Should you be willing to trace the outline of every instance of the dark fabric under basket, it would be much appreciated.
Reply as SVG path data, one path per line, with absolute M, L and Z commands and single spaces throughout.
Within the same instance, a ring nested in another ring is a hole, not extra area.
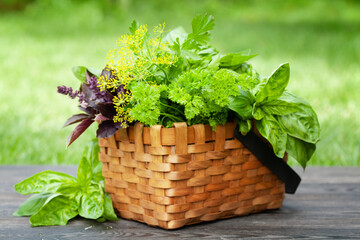
M 233 135 L 236 123 L 228 123 L 224 126 L 218 126 L 215 133 L 210 126 L 201 124 L 188 127 L 185 123 L 175 123 L 173 128 L 165 128 L 159 125 L 147 128 L 138 123 L 128 128 L 119 130 L 113 137 L 98 140 L 101 148 L 100 160 L 103 164 L 103 173 L 106 191 L 110 194 L 119 216 L 126 219 L 131 219 L 167 229 L 179 228 L 185 225 L 248 214 L 281 207 L 285 195 L 284 184 L 246 148 Z

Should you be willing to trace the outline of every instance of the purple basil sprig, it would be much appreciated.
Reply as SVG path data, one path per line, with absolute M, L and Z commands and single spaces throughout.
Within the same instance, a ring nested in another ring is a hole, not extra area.
M 69 97 L 73 99 L 79 96 L 79 92 L 78 90 L 74 91 L 73 90 L 71 87 L 62 86 L 58 86 L 57 89 L 58 89 L 57 92 L 64 95 L 68 95 Z
M 81 84 L 80 91 L 74 91 L 71 87 L 61 86 L 58 87 L 58 92 L 62 94 L 70 96 L 73 100 L 77 96 L 80 104 L 79 108 L 85 113 L 74 115 L 68 119 L 64 125 L 64 127 L 77 123 L 79 123 L 72 132 L 67 141 L 67 147 L 71 145 L 95 120 L 100 124 L 97 131 L 97 138 L 104 138 L 112 136 L 121 127 L 121 123 L 115 123 L 113 119 L 116 113 L 112 99 L 116 94 L 125 92 L 123 86 L 121 86 L 112 93 L 106 90 L 105 91 L 101 91 L 98 85 L 98 81 L 97 77 L 88 71 L 86 71 L 86 76 L 85 81 Z M 104 77 L 115 77 L 110 69 L 106 68 L 100 73 Z

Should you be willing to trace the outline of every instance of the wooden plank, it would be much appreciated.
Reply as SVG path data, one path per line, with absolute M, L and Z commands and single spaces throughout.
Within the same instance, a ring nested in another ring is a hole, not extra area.
M 151 227 L 141 223 L 121 219 L 117 222 L 98 223 L 94 221 L 77 218 L 69 222 L 68 226 L 38 227 L 34 228 L 30 226 L 28 217 L 15 217 L 11 215 L 27 197 L 16 193 L 13 188 L 14 184 L 40 171 L 49 169 L 76 175 L 76 167 L 70 166 L 0 166 L 0 239 L 123 239 L 145 239 L 149 238 L 166 239 L 188 238 L 217 239 L 236 239 L 240 238 L 273 239 L 289 239 L 293 238 L 310 239 L 318 238 L 337 239 L 360 239 L 360 167 L 347 168 L 335 167 L 328 168 L 322 167 L 309 167 L 304 174 L 301 169 L 296 168 L 297 172 L 301 173 L 303 180 L 296 194 L 286 196 L 283 207 L 277 210 L 246 216 L 193 225 L 176 230 L 165 230 Z

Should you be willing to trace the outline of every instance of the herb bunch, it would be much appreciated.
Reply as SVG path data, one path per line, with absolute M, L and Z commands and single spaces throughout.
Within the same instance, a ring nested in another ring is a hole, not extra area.
M 61 93 L 74 97 L 79 96 L 80 107 L 85 113 L 76 115 L 70 118 L 65 125 L 80 123 L 68 139 L 68 146 L 94 121 L 100 122 L 96 137 L 110 137 L 120 128 L 125 128 L 137 121 L 149 126 L 160 124 L 169 128 L 176 122 L 185 122 L 189 125 L 200 124 L 210 124 L 215 131 L 217 125 L 222 125 L 229 121 L 236 121 L 242 134 L 246 134 L 255 127 L 260 134 L 270 142 L 276 155 L 282 158 L 286 151 L 304 167 L 315 151 L 315 145 L 319 138 L 320 127 L 316 114 L 306 101 L 286 91 L 290 73 L 289 63 L 283 64 L 268 77 L 261 77 L 247 61 L 256 56 L 248 51 L 226 54 L 221 53 L 209 44 L 211 37 L 210 32 L 214 27 L 214 17 L 205 14 L 195 17 L 190 25 L 192 30 L 189 34 L 181 27 L 167 32 L 164 24 L 156 26 L 151 34 L 146 25 L 141 25 L 135 21 L 130 25 L 130 33 L 119 38 L 114 48 L 109 51 L 105 68 L 102 72 L 84 67 L 76 67 L 73 72 L 82 82 L 79 92 L 59 88 Z
M 78 169 L 76 178 L 67 174 L 53 171 L 43 171 L 32 176 L 15 185 L 15 190 L 19 193 L 24 195 L 33 194 L 18 209 L 14 214 L 16 216 L 30 216 L 30 222 L 32 226 L 61 225 L 66 225 L 68 221 L 78 215 L 88 219 L 94 219 L 101 223 L 107 220 L 115 221 L 118 220 L 114 210 L 110 196 L 105 192 L 104 185 L 104 179 L 101 173 L 102 166 L 99 160 L 99 147 L 97 143 L 97 138 L 86 146 L 81 160 Z

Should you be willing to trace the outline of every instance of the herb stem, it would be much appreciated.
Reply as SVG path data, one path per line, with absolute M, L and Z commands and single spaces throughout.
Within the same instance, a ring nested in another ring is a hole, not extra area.
M 183 116 L 185 117 L 184 113 L 182 112 L 177 108 L 170 105 L 166 104 L 162 102 L 160 102 L 160 104 L 166 107 L 168 107 L 175 110 Z
M 170 114 L 165 113 L 161 113 L 161 115 L 171 118 L 171 119 L 176 121 L 179 122 L 184 122 L 184 120 L 180 118 Z

